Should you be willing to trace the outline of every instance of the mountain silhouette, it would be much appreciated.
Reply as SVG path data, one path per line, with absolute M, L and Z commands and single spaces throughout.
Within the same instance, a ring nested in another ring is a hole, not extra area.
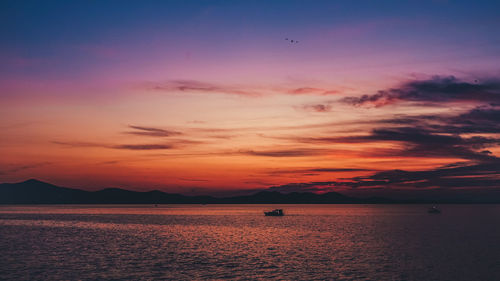
M 157 204 L 192 203 L 208 203 L 216 198 L 205 196 L 186 196 L 178 194 L 171 194 L 155 190 L 155 191 L 142 192 L 132 191 L 116 188 L 108 188 L 97 191 L 87 191 L 57 186 L 34 179 L 31 179 L 26 181 L 18 183 L 8 183 L 0 184 L 0 204 L 146 204 L 153 203 Z
M 97 191 L 88 191 L 57 186 L 34 179 L 31 179 L 26 181 L 17 183 L 6 183 L 0 184 L 0 204 L 381 204 L 404 203 L 471 203 L 464 201 L 445 201 L 437 202 L 433 200 L 397 200 L 380 197 L 361 198 L 351 197 L 335 192 L 331 192 L 322 194 L 293 192 L 291 193 L 282 193 L 274 191 L 262 191 L 251 195 L 220 198 L 209 196 L 187 196 L 179 194 L 166 193 L 161 191 L 156 190 L 144 192 L 133 191 L 117 188 L 108 188 Z

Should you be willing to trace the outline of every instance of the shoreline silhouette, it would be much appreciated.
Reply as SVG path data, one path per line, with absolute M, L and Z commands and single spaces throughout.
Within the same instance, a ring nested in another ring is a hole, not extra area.
M 148 191 L 134 191 L 117 188 L 108 188 L 96 191 L 91 191 L 57 186 L 34 179 L 17 183 L 6 183 L 0 184 L 0 204 L 436 204 L 499 204 L 500 200 L 493 198 L 489 200 L 453 199 L 417 199 L 413 198 L 403 199 L 394 199 L 382 197 L 373 197 L 361 198 L 348 196 L 335 192 L 331 192 L 320 194 L 305 192 L 282 193 L 275 191 L 260 191 L 250 195 L 225 197 L 203 196 L 191 196 L 173 193 L 168 193 L 156 190 Z

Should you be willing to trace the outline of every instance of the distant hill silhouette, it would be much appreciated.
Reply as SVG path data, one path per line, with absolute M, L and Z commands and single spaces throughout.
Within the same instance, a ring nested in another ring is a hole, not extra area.
M 206 196 L 186 196 L 178 194 L 171 194 L 158 191 L 139 192 L 126 190 L 117 188 L 109 188 L 93 192 L 56 186 L 51 184 L 33 179 L 18 183 L 8 183 L 0 184 L 0 204 L 147 204 L 151 203 L 160 204 L 172 204 L 179 203 L 183 204 L 190 203 L 210 203 L 217 198 Z
M 155 190 L 146 192 L 131 191 L 117 188 L 109 188 L 97 191 L 87 191 L 57 186 L 34 179 L 31 179 L 26 181 L 18 183 L 6 183 L 0 184 L 0 204 L 369 204 L 414 203 L 431 203 L 427 200 L 396 200 L 378 197 L 364 198 L 358 198 L 346 196 L 335 192 L 331 192 L 323 194 L 307 193 L 299 193 L 295 192 L 286 194 L 277 192 L 266 191 L 262 191 L 252 195 L 221 198 L 209 196 L 187 196 L 179 194 L 173 194 Z M 468 203 L 466 202 L 440 202 L 443 203 Z

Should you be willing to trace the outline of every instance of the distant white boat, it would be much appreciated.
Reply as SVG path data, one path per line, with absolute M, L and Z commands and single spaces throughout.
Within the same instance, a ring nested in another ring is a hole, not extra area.
M 433 214 L 439 214 L 441 213 L 441 209 L 440 211 L 436 206 L 431 206 L 433 207 L 429 208 L 428 213 Z

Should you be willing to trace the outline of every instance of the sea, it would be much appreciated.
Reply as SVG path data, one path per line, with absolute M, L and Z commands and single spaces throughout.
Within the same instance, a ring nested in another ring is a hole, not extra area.
M 0 206 L 0 280 L 454 280 L 500 280 L 500 205 L 441 205 L 442 214 L 428 214 L 428 205 L 46 205 L 9 206 Z M 281 207 L 286 214 L 282 217 L 266 217 L 262 212 Z

